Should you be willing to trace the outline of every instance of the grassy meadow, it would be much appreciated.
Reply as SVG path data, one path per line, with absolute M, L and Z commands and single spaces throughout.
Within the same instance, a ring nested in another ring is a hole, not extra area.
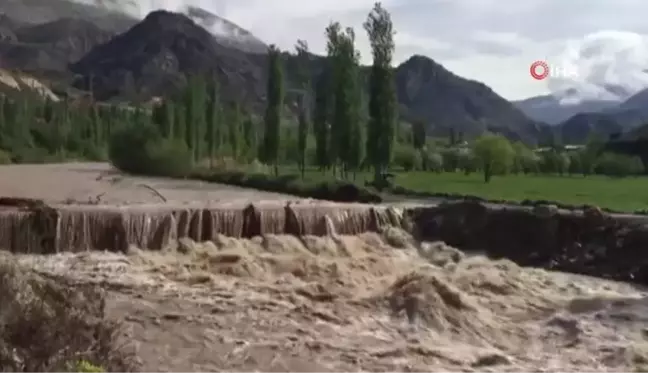
M 394 184 L 412 190 L 436 193 L 452 193 L 477 196 L 489 199 L 520 201 L 527 199 L 532 200 L 547 200 L 576 205 L 589 204 L 621 211 L 648 210 L 648 177 L 611 178 L 606 176 L 594 175 L 585 177 L 581 176 L 533 175 L 516 175 L 494 176 L 490 183 L 484 183 L 482 173 L 467 174 L 459 173 L 407 172 L 395 172 Z M 333 176 L 312 169 L 307 171 L 307 178 L 313 180 L 327 180 Z M 368 173 L 357 174 L 356 183 L 362 184 L 373 176 Z M 286 168 L 282 173 L 297 173 L 297 168 Z

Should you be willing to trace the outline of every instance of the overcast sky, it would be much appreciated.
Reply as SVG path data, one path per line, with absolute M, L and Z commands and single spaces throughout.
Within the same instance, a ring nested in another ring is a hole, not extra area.
M 648 85 L 648 80 L 643 71 L 648 68 L 648 51 L 644 35 L 648 35 L 648 1 L 644 0 L 384 0 L 383 5 L 391 12 L 397 33 L 396 40 L 396 63 L 402 62 L 413 54 L 421 54 L 432 58 L 460 76 L 484 82 L 507 99 L 519 99 L 561 89 L 571 85 L 597 96 L 597 87 L 604 83 L 621 85 L 635 91 Z M 268 43 L 275 43 L 284 49 L 291 49 L 297 38 L 306 39 L 314 52 L 324 52 L 324 29 L 331 20 L 339 21 L 345 26 L 354 26 L 359 36 L 358 46 L 366 62 L 370 62 L 368 46 L 362 24 L 373 4 L 374 0 L 316 0 L 312 1 L 276 0 L 139 0 L 144 12 L 156 7 L 177 8 L 183 2 L 202 6 L 244 27 Z M 554 65 L 567 64 L 576 66 L 580 75 L 578 81 L 535 81 L 530 77 L 529 68 L 534 60 L 545 60 Z

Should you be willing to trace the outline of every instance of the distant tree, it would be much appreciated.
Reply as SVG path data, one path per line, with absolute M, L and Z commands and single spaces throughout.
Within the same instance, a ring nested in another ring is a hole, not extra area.
M 583 160 L 582 153 L 580 152 L 573 152 L 568 155 L 569 157 L 569 164 L 568 173 L 571 175 L 582 174 L 583 172 Z
M 475 140 L 473 147 L 473 151 L 483 173 L 485 184 L 491 181 L 493 175 L 502 174 L 506 173 L 512 165 L 515 153 L 509 141 L 504 137 L 500 135 L 486 134 Z
M 172 100 L 164 100 L 162 104 L 161 111 L 161 123 L 162 133 L 164 137 L 169 139 L 174 138 L 175 126 L 175 115 L 174 104 Z
M 231 154 L 232 158 L 236 160 L 240 159 L 241 154 L 243 151 L 243 146 L 241 125 L 241 110 L 240 106 L 238 102 L 234 102 L 230 107 L 228 111 L 227 128 L 228 126 L 228 142 L 231 150 Z
M 412 124 L 412 143 L 415 149 L 420 150 L 425 146 L 426 142 L 426 133 L 425 122 L 422 120 L 415 120 Z
M 210 168 L 213 168 L 215 159 L 220 149 L 221 143 L 221 124 L 222 110 L 219 92 L 218 81 L 214 80 L 211 84 L 206 113 L 207 118 L 206 123 L 206 142 Z
M 346 91 L 344 90 L 345 86 L 343 75 L 346 61 L 344 60 L 343 51 L 345 42 L 340 23 L 332 21 L 326 29 L 325 33 L 327 37 L 327 66 L 331 80 L 330 87 L 330 93 L 332 100 L 332 104 L 328 121 L 330 130 L 329 132 L 330 140 L 328 143 L 328 157 L 335 174 L 338 164 L 339 166 L 344 157 L 341 153 L 346 150 L 346 144 L 343 142 L 348 140 L 349 134 L 349 124 L 347 119 L 349 110 L 350 101 Z
M 350 143 L 349 157 L 347 162 L 349 169 L 353 171 L 354 179 L 356 179 L 357 173 L 363 166 L 365 159 L 366 150 L 365 146 L 367 117 L 366 112 L 366 95 L 363 89 L 365 85 L 360 73 L 356 73 L 356 83 L 354 87 L 353 100 L 354 115 L 353 124 L 350 133 L 351 138 Z M 358 61 L 360 56 L 358 52 Z
M 194 75 L 190 77 L 188 86 L 185 95 L 185 126 L 186 124 L 185 141 L 187 146 L 192 153 L 194 162 L 198 160 L 203 154 L 201 145 L 204 137 L 206 105 L 206 88 L 204 78 Z
M 421 170 L 423 164 L 423 160 L 420 152 L 413 148 L 412 146 L 399 144 L 396 148 L 394 157 L 393 162 L 396 166 L 401 168 L 405 171 Z
M 329 149 L 330 133 L 329 113 L 332 109 L 331 83 L 329 78 L 331 74 L 329 70 L 325 69 L 324 71 L 320 72 L 317 78 L 315 86 L 315 101 L 313 111 L 313 130 L 315 138 L 315 163 L 321 171 L 325 171 L 330 165 Z
M 514 152 L 514 156 L 512 168 L 513 173 L 522 173 L 526 174 L 534 172 L 537 172 L 537 158 L 531 149 L 521 142 L 518 141 L 512 144 Z
M 243 121 L 243 134 L 245 145 L 246 150 L 247 148 L 247 156 L 248 160 L 253 160 L 257 156 L 256 151 L 258 147 L 258 138 L 253 117 L 248 113 L 245 117 Z
M 428 150 L 421 151 L 422 169 L 426 171 L 432 171 L 440 174 L 443 170 L 443 159 L 440 153 L 434 150 L 426 149 Z
M 267 98 L 267 105 L 264 119 L 265 127 L 263 145 L 263 149 L 265 161 L 274 165 L 274 172 L 277 176 L 279 172 L 278 167 L 280 143 L 280 132 L 281 116 L 284 103 L 284 77 L 280 51 L 276 46 L 271 45 L 268 50 L 268 57 L 269 62 L 268 67 Z
M 604 152 L 598 159 L 596 163 L 595 170 L 597 174 L 600 174 L 613 177 L 624 177 L 634 175 L 638 175 L 644 172 L 644 167 L 643 163 L 639 157 L 609 152 Z
M 298 150 L 298 164 L 302 178 L 305 176 L 306 160 L 306 152 L 308 135 L 310 124 L 310 106 L 312 90 L 311 86 L 309 66 L 309 52 L 307 43 L 303 40 L 298 40 L 295 48 L 297 52 L 299 66 L 298 73 L 298 77 L 301 91 L 299 103 L 298 128 L 298 138 L 297 142 Z
M 374 169 L 374 177 L 377 183 L 382 179 L 382 174 L 390 163 L 394 149 L 395 129 L 397 118 L 397 105 L 395 85 L 393 75 L 392 61 L 394 50 L 394 30 L 390 14 L 382 7 L 381 3 L 377 1 L 368 16 L 364 26 L 369 38 L 372 51 L 373 61 L 369 76 L 369 119 L 366 145 L 368 159 Z

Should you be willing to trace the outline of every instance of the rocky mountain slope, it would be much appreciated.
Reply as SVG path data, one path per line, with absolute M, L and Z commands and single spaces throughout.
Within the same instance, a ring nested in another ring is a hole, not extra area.
M 154 12 L 128 29 L 129 16 L 91 11 L 78 4 L 73 5 L 71 14 L 79 16 L 55 19 L 45 18 L 42 24 L 34 25 L 33 19 L 14 9 L 40 0 L 28 0 L 20 6 L 13 0 L 0 5 L 0 11 L 10 9 L 14 18 L 6 17 L 19 26 L 5 27 L 11 31 L 11 41 L 0 42 L 0 52 L 7 67 L 25 69 L 38 76 L 45 71 L 48 78 L 56 77 L 66 82 L 74 80 L 76 88 L 89 88 L 91 81 L 96 97 L 103 99 L 145 99 L 174 91 L 186 81 L 186 75 L 192 73 L 205 73 L 218 78 L 226 99 L 243 101 L 250 108 L 261 110 L 264 106 L 266 63 L 265 55 L 251 52 L 235 43 L 227 43 L 204 28 L 222 20 L 213 15 L 202 13 L 195 9 L 186 9 L 190 16 L 163 11 Z M 455 127 L 468 136 L 478 134 L 487 129 L 502 133 L 514 139 L 535 142 L 543 135 L 544 126 L 528 118 L 510 103 L 483 84 L 456 76 L 431 59 L 420 56 L 414 56 L 396 68 L 396 81 L 402 118 L 406 120 L 425 120 L 433 133 L 447 135 L 448 128 Z M 311 56 L 313 77 L 317 75 L 325 62 L 321 56 Z M 285 58 L 289 90 L 295 58 L 286 53 Z M 227 26 L 246 40 L 259 40 L 232 24 Z
M 402 115 L 407 119 L 412 120 L 424 118 L 435 132 L 446 136 L 450 127 L 469 135 L 473 135 L 489 130 L 501 133 L 513 138 L 526 140 L 538 138 L 542 131 L 542 125 L 531 120 L 506 100 L 497 94 L 485 84 L 459 77 L 431 59 L 423 56 L 413 56 L 396 68 L 396 84 L 400 105 L 405 108 Z

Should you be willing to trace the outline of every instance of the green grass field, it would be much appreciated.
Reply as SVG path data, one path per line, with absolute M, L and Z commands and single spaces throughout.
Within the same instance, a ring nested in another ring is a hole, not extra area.
M 648 177 L 632 177 L 619 179 L 600 176 L 552 176 L 518 175 L 496 176 L 487 185 L 483 181 L 483 175 L 476 173 L 467 176 L 461 173 L 397 172 L 394 180 L 395 184 L 411 190 L 422 191 L 434 193 L 452 193 L 477 196 L 489 199 L 520 201 L 527 199 L 532 200 L 547 200 L 576 205 L 590 204 L 621 211 L 648 210 Z M 307 178 L 317 180 L 330 179 L 330 175 L 323 175 L 315 170 L 307 171 Z M 356 181 L 361 185 L 371 175 L 360 174 Z M 290 173 L 296 173 L 296 169 L 291 169 Z
M 442 174 L 418 173 L 402 173 L 397 176 L 397 184 L 409 189 L 425 191 L 474 195 L 485 198 L 519 201 L 527 199 L 532 200 L 547 200 L 576 205 L 589 204 L 624 211 L 634 211 L 642 209 L 648 209 L 648 177 L 638 177 L 619 179 L 614 179 L 601 176 L 575 177 L 567 176 L 535 176 L 513 175 L 494 177 L 489 184 L 485 184 L 480 174 L 467 175 L 447 173 Z

